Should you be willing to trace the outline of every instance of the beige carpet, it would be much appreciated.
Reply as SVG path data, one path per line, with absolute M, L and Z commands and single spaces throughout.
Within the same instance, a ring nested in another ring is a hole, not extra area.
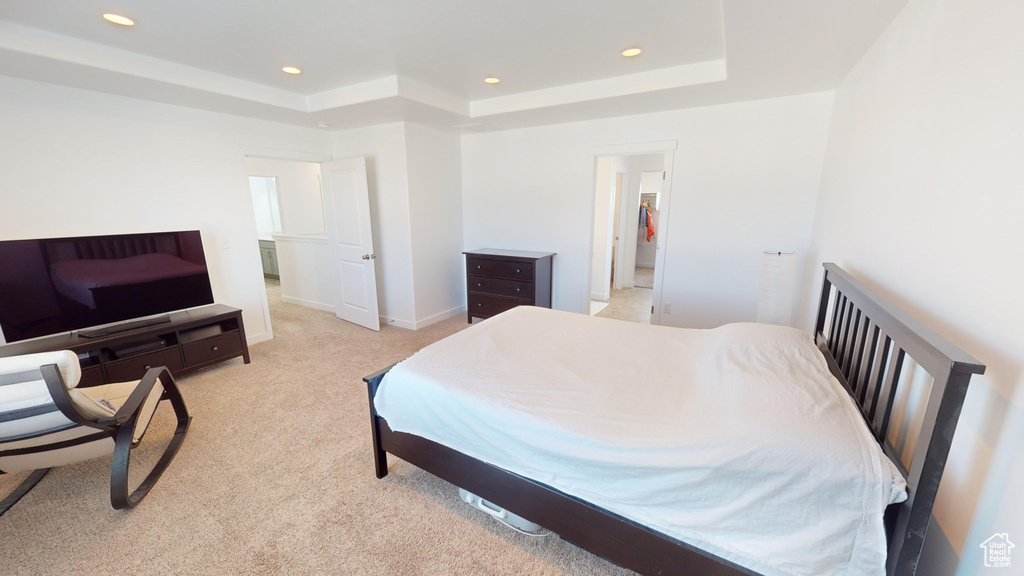
M 423 346 L 467 326 L 462 315 L 415 332 L 386 326 L 378 333 L 345 323 L 327 313 L 276 302 L 271 306 L 275 339 L 251 347 L 252 363 L 230 362 L 183 379 L 179 382 L 195 420 L 179 455 L 145 501 L 129 513 L 112 510 L 108 501 L 109 458 L 56 468 L 0 520 L 0 568 L 5 576 L 56 574 L 393 574 L 397 575 L 560 574 L 595 575 L 632 574 L 552 536 L 541 538 L 519 535 L 457 500 L 457 488 L 396 459 L 387 478 L 378 481 L 373 474 L 366 392 L 361 377 L 407 356 Z M 151 457 L 159 451 L 145 445 L 167 440 L 171 430 L 169 410 L 163 406 L 138 453 Z

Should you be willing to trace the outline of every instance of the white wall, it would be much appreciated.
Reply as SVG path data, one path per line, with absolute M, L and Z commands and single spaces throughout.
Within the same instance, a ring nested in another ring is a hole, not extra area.
M 988 365 L 985 376 L 973 378 L 934 510 L 939 529 L 928 533 L 921 572 L 929 575 L 985 573 L 980 544 L 996 532 L 1007 533 L 1020 550 L 1013 560 L 1017 573 L 1024 567 L 1024 372 L 1024 309 L 1018 293 L 1024 282 L 1024 84 L 1024 43 L 1019 30 L 1024 19 L 1024 3 L 1003 1 L 912 0 L 838 89 L 815 224 L 812 258 L 837 262 Z M 814 294 L 820 273 L 816 267 L 804 290 Z
M 460 135 L 411 123 L 405 123 L 408 174 L 415 313 L 412 328 L 418 328 L 442 320 L 465 310 L 465 277 L 462 241 L 463 235 Z
M 320 165 L 316 163 L 250 157 L 245 160 L 249 176 L 269 176 L 276 177 L 281 225 L 281 234 L 326 234 L 320 182 Z
M 383 323 L 390 323 L 410 327 L 415 321 L 415 304 L 412 271 L 412 237 L 410 221 L 409 186 L 406 151 L 405 124 L 400 122 L 333 133 L 334 159 L 341 159 L 364 156 L 366 161 L 374 251 L 376 255 L 376 275 L 379 311 Z
M 555 251 L 553 307 L 583 313 L 588 309 L 593 221 L 595 146 L 678 140 L 674 157 L 670 230 L 662 231 L 666 258 L 662 302 L 672 303 L 672 314 L 661 317 L 664 324 L 695 327 L 715 326 L 730 321 L 756 320 L 761 251 L 771 248 L 806 252 L 809 243 L 833 94 L 817 94 L 493 133 L 465 135 L 462 140 L 462 156 L 465 247 Z
M 277 191 L 276 181 L 273 177 L 255 176 L 249 175 L 249 183 L 258 238 L 269 240 L 272 235 L 281 232 L 280 214 Z
M 327 239 L 313 236 L 286 236 L 276 235 L 275 239 L 281 290 L 281 302 L 299 305 L 332 312 L 336 312 L 336 298 L 338 279 L 334 272 L 332 253 Z
M 603 157 L 597 159 L 595 167 L 594 218 L 592 253 L 590 297 L 593 300 L 607 301 L 610 297 L 610 272 L 612 243 L 611 239 L 614 228 L 613 216 L 616 175 L 612 170 L 612 158 Z
M 189 229 L 201 230 L 216 301 L 242 308 L 250 343 L 267 337 L 263 311 L 264 290 L 261 265 L 242 148 L 258 148 L 324 153 L 331 147 L 328 136 L 318 131 L 0 76 L 0 156 L 3 162 L 3 186 L 0 193 L 0 239 L 11 239 Z

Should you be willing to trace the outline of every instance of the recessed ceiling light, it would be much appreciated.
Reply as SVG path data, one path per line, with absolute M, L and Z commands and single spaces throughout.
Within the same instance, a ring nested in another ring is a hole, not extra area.
M 104 19 L 115 24 L 126 26 L 133 26 L 135 22 L 129 18 L 120 15 L 109 13 L 101 15 Z
M 639 48 L 630 48 L 621 52 L 621 55 L 625 57 L 633 57 L 641 54 L 642 50 Z
M 316 126 L 320 128 L 328 128 L 332 125 L 327 122 L 322 121 L 318 122 L 317 122 Z
M 497 84 L 501 81 L 499 78 L 495 77 L 488 77 L 484 79 L 484 82 L 490 84 Z
M 301 70 L 299 68 L 288 66 L 282 67 L 282 71 L 289 74 L 296 75 L 301 73 Z

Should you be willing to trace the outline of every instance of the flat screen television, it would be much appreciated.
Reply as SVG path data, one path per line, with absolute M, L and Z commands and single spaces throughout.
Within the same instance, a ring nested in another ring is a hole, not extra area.
M 162 319 L 156 315 L 214 303 L 213 295 L 199 230 L 100 236 L 0 241 L 0 328 L 7 343 L 78 330 L 80 336 L 99 335 L 118 330 L 115 324 L 150 316 L 155 323 Z M 112 325 L 109 330 L 80 331 L 102 325 Z

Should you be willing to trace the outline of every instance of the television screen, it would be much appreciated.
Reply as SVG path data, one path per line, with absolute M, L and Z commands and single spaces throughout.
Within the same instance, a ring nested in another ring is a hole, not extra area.
M 212 291 L 199 231 L 173 232 L 29 240 L 0 241 L 0 328 L 7 343 L 53 334 L 124 321 L 213 303 Z

